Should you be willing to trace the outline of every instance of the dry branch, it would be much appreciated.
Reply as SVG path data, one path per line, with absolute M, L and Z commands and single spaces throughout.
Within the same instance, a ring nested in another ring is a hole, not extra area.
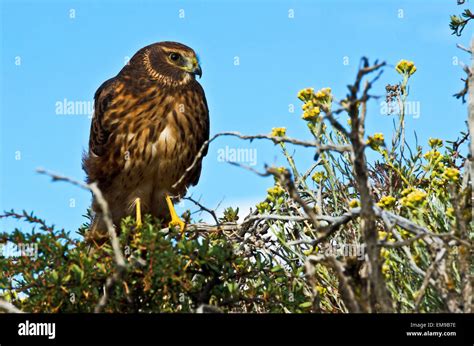
M 64 181 L 92 192 L 98 203 L 102 211 L 112 248 L 113 249 L 114 259 L 116 266 L 116 270 L 112 275 L 107 278 L 104 288 L 104 294 L 95 308 L 96 313 L 101 312 L 105 305 L 112 289 L 118 281 L 122 280 L 127 268 L 126 262 L 122 253 L 121 246 L 114 227 L 110 211 L 108 204 L 96 183 L 87 184 L 70 178 L 65 176 L 59 175 L 40 168 L 36 170 L 37 172 L 51 177 L 53 181 Z
M 241 139 L 248 140 L 252 141 L 256 139 L 262 139 L 271 140 L 274 144 L 285 143 L 289 143 L 300 146 L 307 147 L 313 147 L 318 149 L 318 151 L 326 151 L 330 150 L 339 152 L 343 153 L 344 152 L 350 151 L 350 146 L 335 145 L 327 144 L 322 144 L 317 141 L 305 141 L 297 139 L 286 137 L 277 137 L 269 135 L 262 134 L 256 135 L 244 135 L 238 132 L 222 132 L 214 135 L 210 139 L 203 143 L 202 147 L 198 152 L 193 162 L 186 170 L 183 174 L 173 186 L 175 187 L 182 183 L 182 182 L 193 169 L 197 164 L 203 156 L 210 144 L 212 142 L 219 137 L 226 136 L 236 137 Z

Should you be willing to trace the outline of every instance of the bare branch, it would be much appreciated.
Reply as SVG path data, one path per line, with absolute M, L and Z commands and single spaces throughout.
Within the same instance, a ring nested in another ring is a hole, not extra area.
M 269 135 L 264 134 L 256 135 L 243 135 L 238 132 L 222 132 L 214 135 L 210 139 L 203 143 L 202 147 L 198 152 L 193 162 L 186 170 L 173 186 L 174 187 L 179 186 L 201 159 L 203 157 L 204 153 L 208 147 L 216 138 L 224 136 L 229 136 L 252 141 L 256 139 L 262 139 L 271 140 L 274 144 L 285 143 L 289 143 L 305 147 L 312 147 L 316 148 L 320 151 L 325 151 L 329 150 L 336 151 L 341 153 L 346 152 L 351 150 L 350 146 L 343 146 L 327 144 L 322 144 L 317 141 L 305 141 L 297 139 L 286 137 L 276 137 Z
M 298 191 L 295 186 L 290 173 L 288 170 L 281 171 L 275 168 L 271 167 L 270 168 L 266 168 L 267 172 L 273 174 L 278 180 L 283 187 L 285 187 L 289 195 L 297 204 L 301 206 L 306 214 L 310 219 L 315 229 L 319 230 L 320 226 L 314 209 L 307 205 L 307 204 L 301 197 Z
M 183 199 L 191 201 L 193 203 L 201 209 L 199 210 L 205 211 L 210 214 L 213 218 L 217 225 L 221 224 L 220 223 L 217 217 L 215 210 L 210 209 L 201 204 L 200 202 L 195 200 L 190 196 L 191 197 L 184 197 Z
M 358 96 L 360 86 L 364 76 L 378 70 L 385 65 L 385 62 L 373 64 L 371 67 L 367 58 L 363 58 L 354 84 L 348 87 L 350 92 L 347 98 L 349 105 L 348 111 L 351 121 L 352 129 L 349 137 L 352 145 L 353 166 L 355 179 L 360 196 L 361 206 L 360 218 L 361 230 L 366 246 L 369 261 L 368 274 L 370 289 L 373 294 L 371 297 L 371 311 L 378 311 L 389 312 L 393 310 L 390 297 L 382 275 L 381 268 L 380 250 L 378 244 L 378 233 L 375 226 L 375 222 L 376 216 L 374 210 L 374 203 L 370 186 L 366 159 L 364 151 L 365 150 L 364 133 L 364 124 L 365 114 L 360 115 L 359 105 L 364 113 L 366 109 L 365 103 L 369 100 L 368 92 L 371 86 L 371 82 L 366 82 L 361 99 Z
M 117 282 L 122 280 L 127 268 L 125 260 L 121 250 L 121 246 L 114 227 L 110 211 L 108 204 L 96 183 L 87 184 L 68 177 L 56 174 L 39 168 L 37 172 L 51 177 L 53 181 L 64 181 L 92 192 L 98 203 L 102 211 L 113 251 L 116 268 L 115 272 L 107 278 L 104 288 L 104 293 L 93 311 L 97 313 L 102 311 L 106 304 L 111 291 Z
M 111 242 L 111 245 L 113 249 L 115 261 L 117 266 L 121 267 L 125 267 L 125 260 L 121 251 L 121 247 L 115 230 L 113 224 L 110 211 L 108 204 L 99 188 L 98 188 L 96 183 L 88 184 L 81 182 L 65 176 L 59 175 L 41 168 L 38 168 L 36 171 L 41 174 L 43 174 L 51 177 L 53 181 L 64 181 L 87 190 L 91 191 L 99 204 L 101 208 L 104 215 L 104 219 Z
M 428 286 L 431 280 L 431 276 L 435 271 L 436 267 L 438 264 L 444 257 L 447 252 L 446 248 L 442 248 L 438 253 L 435 258 L 430 265 L 425 274 L 422 285 L 421 286 L 416 295 L 415 304 L 415 309 L 418 313 L 420 304 Z
M 458 43 L 457 45 L 456 43 L 456 47 L 470 54 L 472 54 L 472 51 L 468 48 Z

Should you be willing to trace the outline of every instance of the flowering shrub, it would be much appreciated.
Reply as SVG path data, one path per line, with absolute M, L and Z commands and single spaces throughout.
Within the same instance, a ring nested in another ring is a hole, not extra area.
M 196 223 L 187 215 L 187 230 L 184 234 L 173 228 L 163 228 L 148 216 L 139 228 L 131 217 L 123 220 L 119 228 L 118 249 L 106 243 L 101 246 L 84 242 L 82 238 L 89 226 L 87 222 L 79 231 L 79 237 L 47 225 L 45 221 L 27 213 L 6 212 L 2 217 L 22 219 L 39 226 L 39 230 L 28 232 L 0 232 L 0 243 L 37 244 L 37 255 L 0 258 L 0 296 L 20 309 L 31 312 L 189 312 L 204 307 L 212 311 L 237 312 L 414 312 L 470 311 L 472 292 L 470 280 L 472 225 L 471 191 L 465 165 L 466 160 L 463 145 L 469 136 L 463 133 L 453 141 L 430 138 L 426 146 L 410 147 L 405 140 L 404 106 L 394 116 L 398 118 L 392 136 L 381 133 L 365 135 L 365 123 L 370 84 L 362 84 L 365 77 L 382 69 L 385 63 L 370 64 L 363 58 L 361 69 L 346 98 L 336 102 L 330 88 L 300 90 L 297 97 L 302 101 L 302 118 L 306 123 L 311 141 L 288 138 L 286 128 L 274 127 L 269 135 L 248 136 L 232 133 L 244 139 L 269 139 L 276 143 L 287 161 L 287 167 L 268 167 L 262 175 L 272 175 L 275 181 L 267 190 L 266 196 L 250 215 L 241 216 L 238 209 L 228 208 L 219 219 L 212 210 L 216 225 Z M 408 82 L 417 69 L 413 62 L 402 60 L 394 68 L 403 78 L 397 84 L 387 86 L 387 99 L 404 105 L 408 97 Z M 297 167 L 294 158 L 286 148 L 291 144 L 316 149 L 315 161 L 304 167 Z M 365 150 L 374 150 L 377 158 L 369 162 L 365 156 Z M 348 114 L 347 125 L 338 121 L 342 114 Z M 125 263 L 120 263 L 120 252 Z

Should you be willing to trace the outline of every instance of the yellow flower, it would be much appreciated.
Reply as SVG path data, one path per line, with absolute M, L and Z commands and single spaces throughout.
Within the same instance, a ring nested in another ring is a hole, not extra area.
M 268 202 L 261 202 L 256 205 L 257 211 L 261 214 L 265 213 L 265 211 L 270 210 L 270 206 Z
M 384 145 L 384 137 L 383 133 L 377 133 L 372 136 L 369 136 L 367 141 L 367 145 L 371 147 L 372 149 L 377 150 L 379 149 L 379 147 Z
M 401 195 L 404 197 L 408 195 L 409 194 L 415 190 L 411 187 L 407 187 L 409 188 L 404 188 L 406 189 L 402 190 Z
M 410 235 L 410 233 L 403 229 L 400 231 L 400 233 L 402 237 L 403 238 L 405 239 L 409 237 Z
M 454 208 L 450 207 L 449 206 L 446 210 L 446 215 L 451 218 L 454 218 Z
M 374 133 L 373 139 L 377 141 L 383 142 L 384 141 L 384 137 L 383 133 L 376 133 L 375 135 Z
M 331 96 L 331 88 L 327 87 L 328 88 L 323 88 L 317 91 L 315 94 L 316 99 L 325 99 L 330 96 Z
M 431 185 L 434 187 L 443 187 L 445 185 L 445 181 L 443 179 L 439 179 L 435 174 L 430 181 Z
M 382 273 L 383 273 L 385 277 L 389 277 L 390 271 L 391 268 L 390 268 L 389 264 L 385 263 L 382 266 Z
M 307 88 L 300 91 L 299 92 L 297 96 L 300 100 L 305 102 L 310 100 L 311 98 L 314 94 L 314 89 L 312 88 Z
M 278 127 L 276 128 L 272 128 L 271 136 L 276 137 L 284 137 L 286 134 L 286 128 L 284 127 Z
M 440 171 L 441 172 L 445 170 L 446 168 L 446 167 L 441 160 L 438 160 L 438 161 L 435 166 L 434 168 Z
M 316 106 L 316 107 L 310 109 L 304 112 L 302 118 L 303 119 L 307 121 L 311 121 L 314 122 L 320 120 L 320 108 Z
M 407 194 L 405 198 L 404 196 L 400 201 L 403 206 L 410 208 L 416 208 L 423 205 L 426 200 L 427 194 L 427 193 L 421 190 L 413 190 L 413 191 Z
M 320 295 L 324 295 L 327 291 L 328 290 L 324 287 L 320 286 L 316 286 L 315 288 L 316 290 L 319 294 Z
M 443 174 L 443 177 L 447 180 L 451 182 L 456 182 L 459 180 L 460 174 L 459 170 L 455 168 L 453 168 L 449 167 L 451 168 L 446 168 Z
M 298 98 L 304 102 L 302 108 L 304 112 L 302 118 L 307 121 L 314 122 L 320 120 L 319 115 L 321 111 L 320 107 L 324 107 L 325 110 L 330 109 L 332 100 L 331 89 L 329 88 L 323 88 L 319 90 L 315 93 L 313 88 L 307 88 L 302 90 L 298 94 Z
M 283 174 L 284 174 L 288 171 L 287 170 L 285 167 L 277 167 L 276 169 L 278 173 Z
M 434 138 L 430 138 L 428 142 L 430 147 L 433 148 L 441 147 L 443 145 L 443 141 L 440 139 Z
M 434 149 L 429 151 L 424 154 L 424 158 L 431 161 L 432 160 L 434 161 L 441 157 L 441 153 L 437 150 Z
M 328 88 L 323 88 L 319 90 L 315 93 L 315 98 L 316 104 L 323 105 L 327 107 L 329 109 L 333 98 L 331 92 L 331 88 L 327 87 Z
M 355 208 L 360 206 L 360 201 L 357 199 L 351 199 L 353 200 L 349 201 L 349 207 L 351 208 Z
M 316 182 L 317 183 L 321 183 L 322 181 L 325 177 L 325 173 L 323 172 L 317 172 L 312 175 L 312 180 Z
M 410 76 L 415 73 L 417 69 L 413 62 L 411 61 L 404 60 L 400 60 L 396 66 L 395 68 L 397 72 L 403 75 L 407 75 Z
M 385 258 L 388 259 L 390 257 L 390 253 L 386 248 L 382 248 L 380 252 L 380 255 Z M 383 237 L 382 239 L 384 239 Z
M 394 206 L 396 201 L 396 199 L 392 196 L 383 196 L 377 204 L 379 207 L 384 208 L 390 208 Z
M 313 108 L 314 106 L 312 102 L 313 101 L 308 101 L 308 102 L 303 104 L 302 107 L 303 111 L 307 111 Z
M 284 194 L 285 191 L 284 190 L 280 185 L 276 185 L 271 188 L 270 187 L 267 191 L 269 195 L 274 197 L 278 197 Z

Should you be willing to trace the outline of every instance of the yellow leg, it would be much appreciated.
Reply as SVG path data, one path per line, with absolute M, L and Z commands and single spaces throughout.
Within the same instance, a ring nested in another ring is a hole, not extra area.
M 141 203 L 140 198 L 138 198 L 135 200 L 136 212 L 136 224 L 137 228 L 141 228 L 142 226 L 142 222 L 141 207 Z
M 185 223 L 180 219 L 175 210 L 173 204 L 169 195 L 166 195 L 166 201 L 170 212 L 171 218 L 171 220 L 169 224 L 170 227 L 175 226 L 179 226 L 180 229 L 182 233 L 185 231 Z

